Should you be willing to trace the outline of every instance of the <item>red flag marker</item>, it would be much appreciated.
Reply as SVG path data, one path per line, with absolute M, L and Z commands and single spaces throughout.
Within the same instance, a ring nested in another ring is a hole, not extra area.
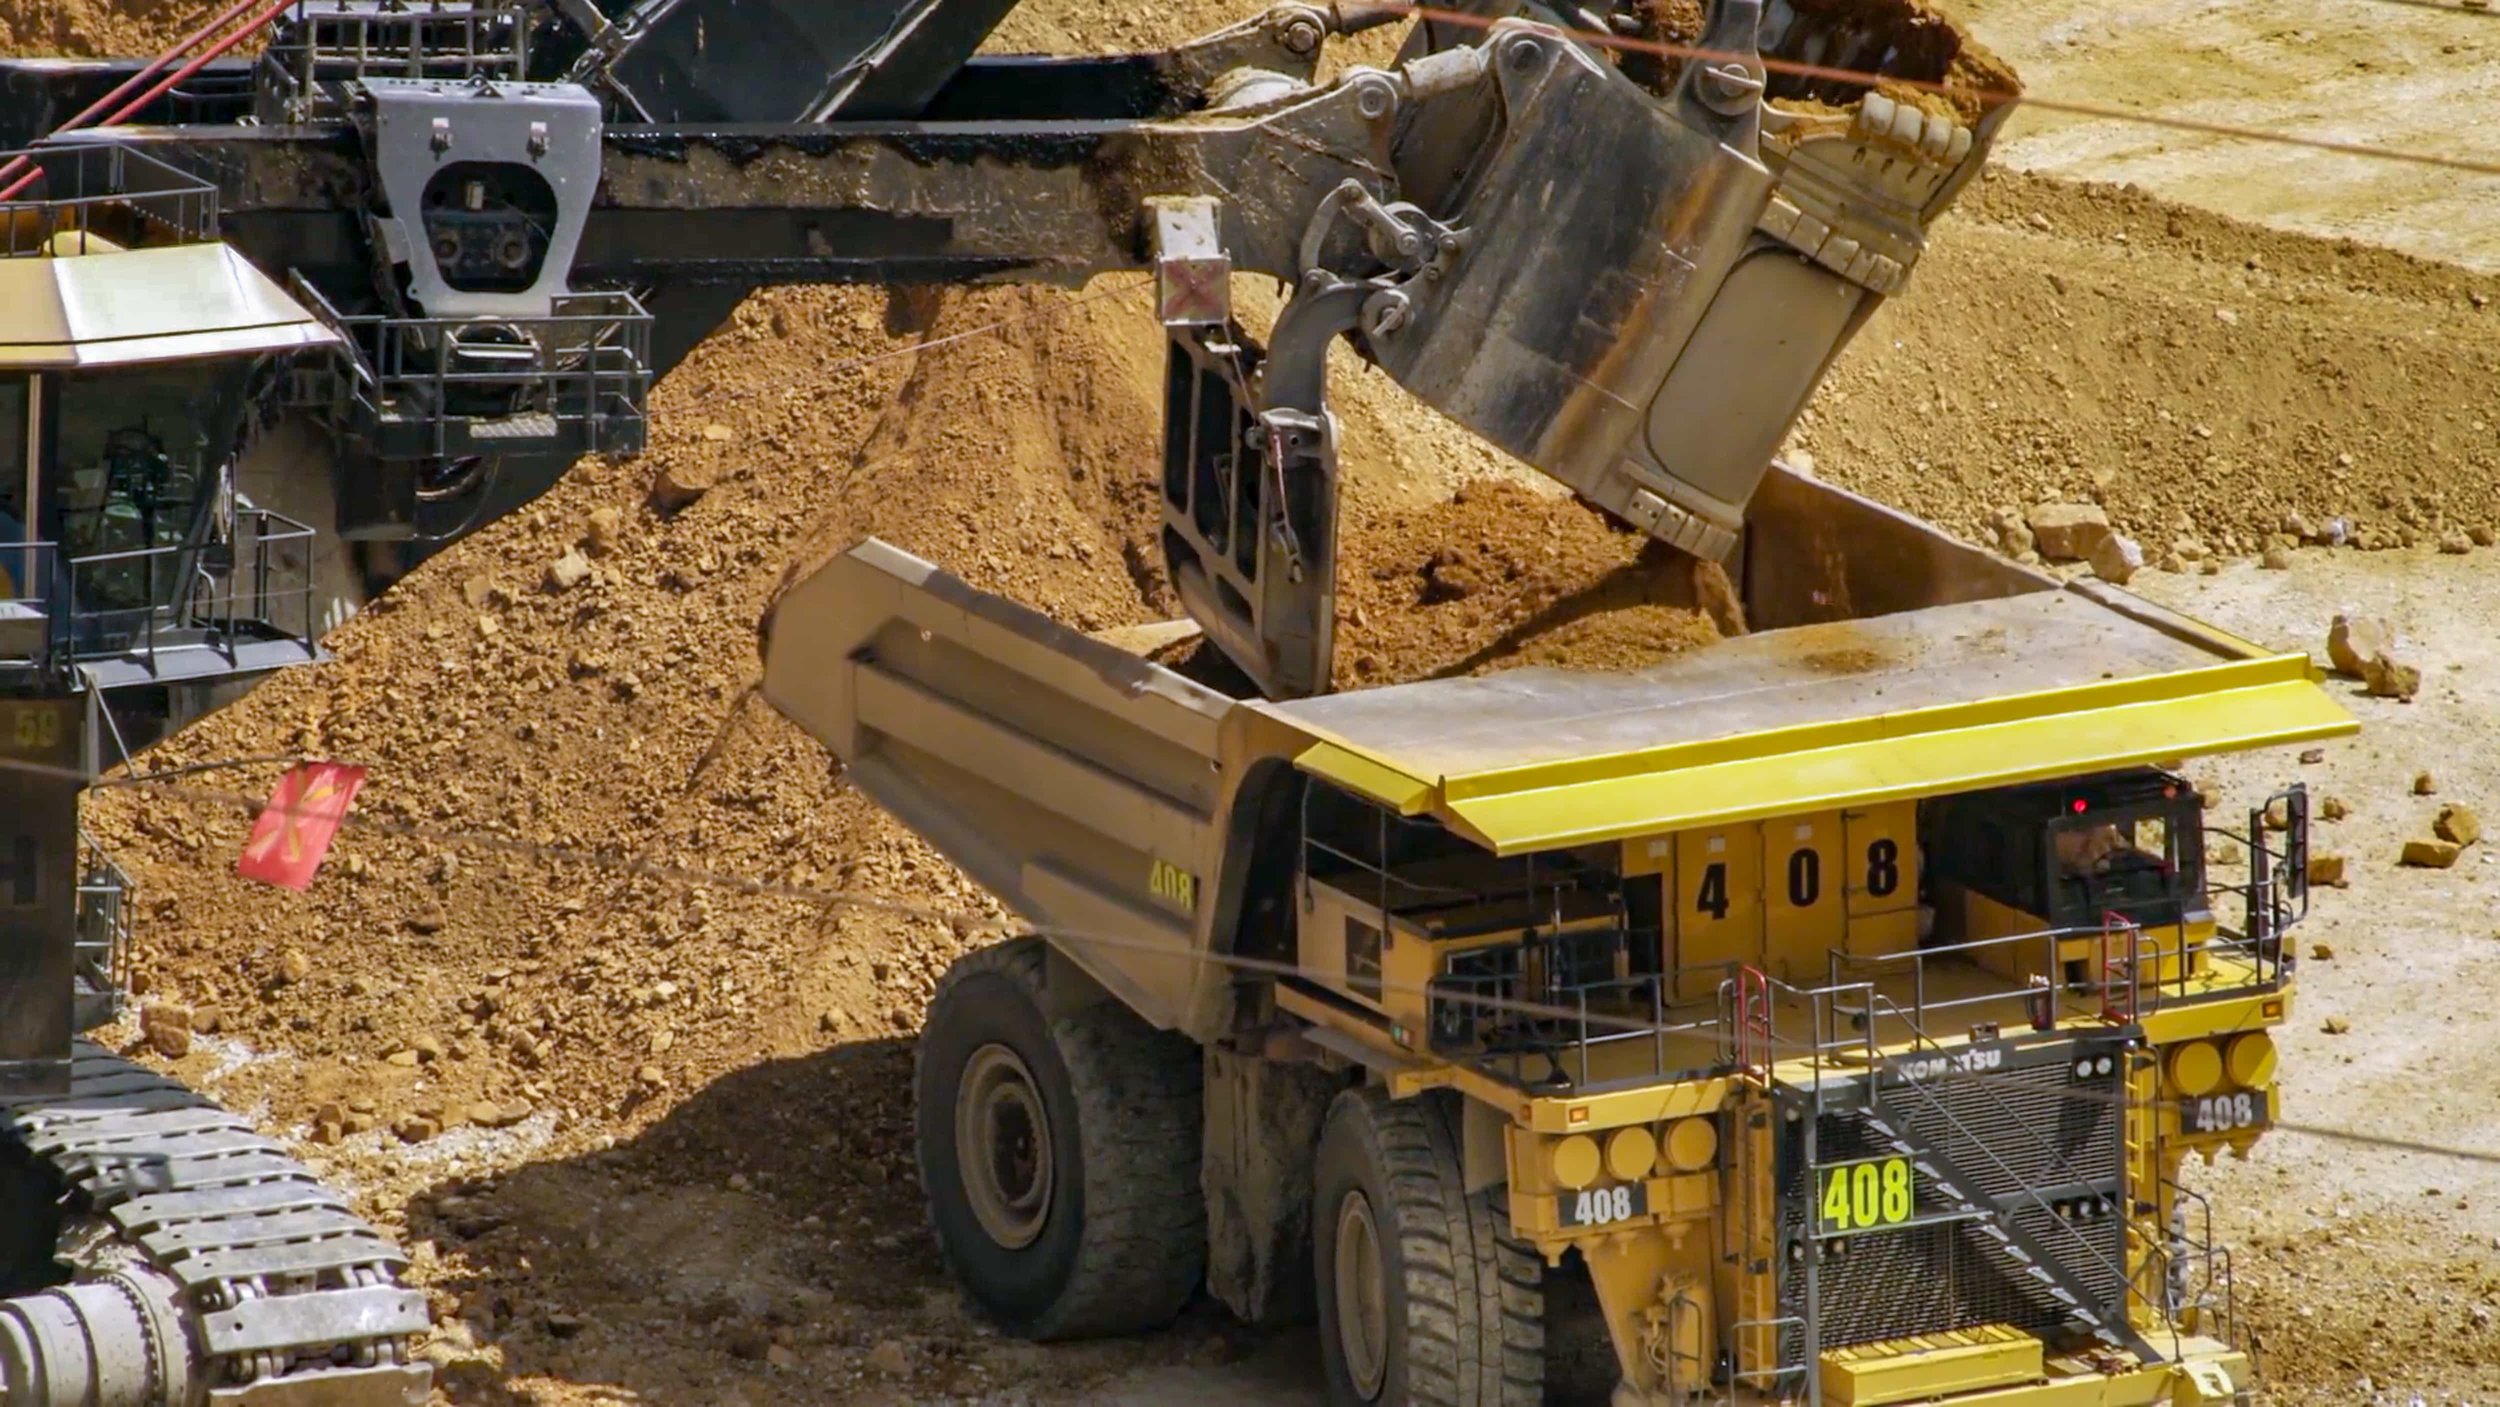
M 341 825 L 350 802 L 367 774 L 365 768 L 344 764 L 308 762 L 299 765 L 280 778 L 244 846 L 237 869 L 239 876 L 301 891 L 308 888 Z

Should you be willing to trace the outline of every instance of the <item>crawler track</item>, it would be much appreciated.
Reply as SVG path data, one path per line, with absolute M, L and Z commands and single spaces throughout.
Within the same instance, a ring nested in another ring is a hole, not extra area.
M 429 1322 L 424 1297 L 397 1281 L 407 1262 L 398 1248 L 281 1146 L 196 1091 L 82 1040 L 77 1046 L 70 1094 L 0 1103 L 0 1136 L 20 1144 L 57 1173 L 68 1198 L 60 1259 L 75 1272 L 71 1285 L 0 1303 L 0 1376 L 30 1378 L 0 1382 L 0 1399 L 41 1404 L 88 1399 L 58 1395 L 83 1372 L 110 1391 L 96 1399 L 103 1404 L 207 1403 L 225 1407 L 385 1407 L 426 1401 L 431 1369 L 407 1362 L 407 1341 Z M 75 1331 L 103 1314 L 144 1323 L 145 1362 L 89 1361 Z

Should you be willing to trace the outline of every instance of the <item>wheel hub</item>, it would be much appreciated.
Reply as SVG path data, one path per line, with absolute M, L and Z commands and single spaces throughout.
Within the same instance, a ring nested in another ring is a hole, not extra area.
M 955 1115 L 956 1160 L 968 1202 L 983 1231 L 1003 1249 L 1023 1249 L 1039 1237 L 1046 1223 L 1055 1177 L 1048 1116 L 1033 1077 L 1021 1057 L 1005 1045 L 993 1043 L 978 1048 L 967 1063 L 958 1090 Z
M 1385 1381 L 1388 1353 L 1387 1307 L 1380 1239 L 1370 1202 L 1360 1190 L 1348 1190 L 1338 1208 L 1333 1271 L 1337 1332 L 1349 1379 L 1363 1400 L 1378 1399 Z

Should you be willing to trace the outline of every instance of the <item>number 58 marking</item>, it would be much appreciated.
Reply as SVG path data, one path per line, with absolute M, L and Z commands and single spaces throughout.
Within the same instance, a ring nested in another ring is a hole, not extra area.
M 60 718 L 58 713 L 48 708 L 25 707 L 15 711 L 12 730 L 14 747 L 22 751 L 48 750 L 57 746 L 60 739 Z

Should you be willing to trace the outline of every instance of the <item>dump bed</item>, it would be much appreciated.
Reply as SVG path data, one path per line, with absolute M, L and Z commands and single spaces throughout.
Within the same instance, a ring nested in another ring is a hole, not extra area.
M 1999 561 L 1901 515 L 1798 474 L 1775 470 L 1751 511 L 1739 578 L 1756 631 L 1628 674 L 1529 668 L 1292 701 L 1237 700 L 870 541 L 815 566 L 786 592 L 765 623 L 765 694 L 843 760 L 851 779 L 1025 917 L 1062 937 L 1059 947 L 1150 1020 L 1204 1037 L 1220 1028 L 1233 973 L 1208 957 L 1234 952 L 1247 924 L 1291 922 L 1289 914 L 1244 914 L 1243 896 L 1265 835 L 1290 819 L 1269 811 L 1280 775 L 1294 768 L 1406 815 L 1428 814 L 1493 852 L 1520 853 L 1805 811 L 1835 809 L 2339 735 L 2355 725 L 2320 689 L 2306 655 L 2274 653 L 2095 582 L 2067 583 Z

